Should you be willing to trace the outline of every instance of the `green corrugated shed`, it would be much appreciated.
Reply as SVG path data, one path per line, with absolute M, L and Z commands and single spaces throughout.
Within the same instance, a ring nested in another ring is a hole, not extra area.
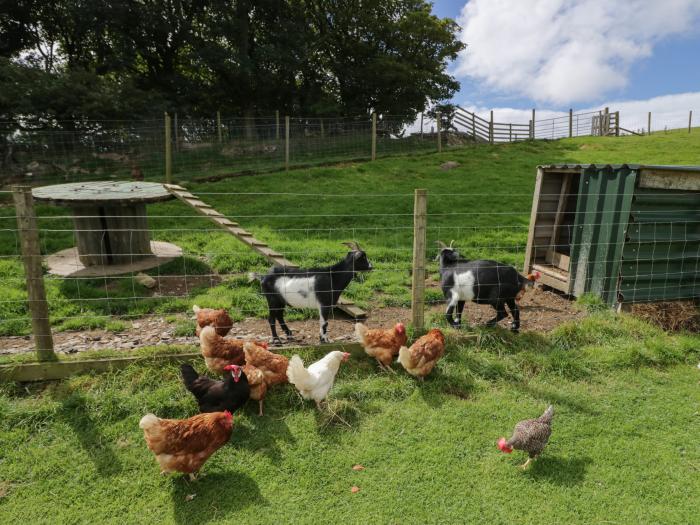
M 609 304 L 699 298 L 700 294 L 700 167 L 621 165 L 550 165 L 539 167 L 526 255 L 525 271 L 540 270 L 543 274 L 543 283 L 578 297 L 585 293 L 595 293 Z

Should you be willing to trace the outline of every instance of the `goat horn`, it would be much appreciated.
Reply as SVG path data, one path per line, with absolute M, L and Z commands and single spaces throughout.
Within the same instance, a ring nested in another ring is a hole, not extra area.
M 454 240 L 451 240 L 451 242 L 449 246 L 450 250 L 451 249 L 453 248 Z
M 340 243 L 348 247 L 353 251 L 360 251 L 360 249 L 357 243 L 353 241 L 354 242 L 346 242 Z
M 439 240 L 436 241 L 440 250 L 448 248 L 447 247 L 447 245 L 443 242 Z

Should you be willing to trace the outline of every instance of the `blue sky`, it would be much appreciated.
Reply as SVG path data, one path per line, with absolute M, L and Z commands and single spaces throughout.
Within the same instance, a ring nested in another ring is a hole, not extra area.
M 456 19 L 464 29 L 463 40 L 469 43 L 466 53 L 449 67 L 463 86 L 454 99 L 458 104 L 475 109 L 523 110 L 534 107 L 553 112 L 575 109 L 595 108 L 615 104 L 625 109 L 629 121 L 640 121 L 647 107 L 672 120 L 687 119 L 689 108 L 697 111 L 700 124 L 700 65 L 700 0 L 433 0 L 435 15 Z

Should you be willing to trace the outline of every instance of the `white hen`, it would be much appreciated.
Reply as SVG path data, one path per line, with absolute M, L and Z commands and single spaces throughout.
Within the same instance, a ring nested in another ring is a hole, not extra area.
M 316 403 L 317 407 L 321 410 L 321 401 L 325 400 L 334 383 L 335 378 L 340 366 L 341 362 L 349 360 L 350 354 L 345 352 L 333 351 L 320 360 L 305 368 L 302 360 L 298 355 L 294 355 L 290 360 L 287 370 L 287 375 L 290 383 L 294 384 L 304 399 L 313 399 Z

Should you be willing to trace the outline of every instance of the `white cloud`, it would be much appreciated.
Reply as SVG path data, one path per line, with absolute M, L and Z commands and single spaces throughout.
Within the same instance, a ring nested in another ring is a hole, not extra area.
M 695 30 L 700 19 L 700 0 L 470 0 L 463 8 L 458 21 L 462 27 L 461 40 L 469 45 L 457 60 L 455 74 L 462 77 L 470 77 L 485 83 L 487 87 L 506 93 L 527 96 L 539 102 L 558 104 L 592 101 L 613 90 L 622 88 L 627 84 L 629 68 L 635 62 L 650 56 L 655 43 L 668 36 L 688 33 Z
M 685 93 L 661 96 L 644 100 L 626 101 L 616 101 L 612 100 L 595 107 L 577 109 L 574 113 L 581 114 L 600 110 L 606 106 L 612 111 L 620 111 L 621 127 L 634 131 L 647 128 L 648 112 L 652 112 L 652 130 L 657 130 L 683 128 L 688 125 L 689 111 L 693 110 L 694 126 L 700 126 L 700 92 Z M 504 107 L 489 108 L 466 105 L 460 105 L 463 109 L 474 112 L 483 118 L 489 119 L 491 108 L 494 112 L 494 120 L 498 122 L 527 124 L 531 118 L 531 110 L 527 110 Z M 540 121 L 560 117 L 568 116 L 568 112 L 537 108 L 536 113 L 536 120 Z

